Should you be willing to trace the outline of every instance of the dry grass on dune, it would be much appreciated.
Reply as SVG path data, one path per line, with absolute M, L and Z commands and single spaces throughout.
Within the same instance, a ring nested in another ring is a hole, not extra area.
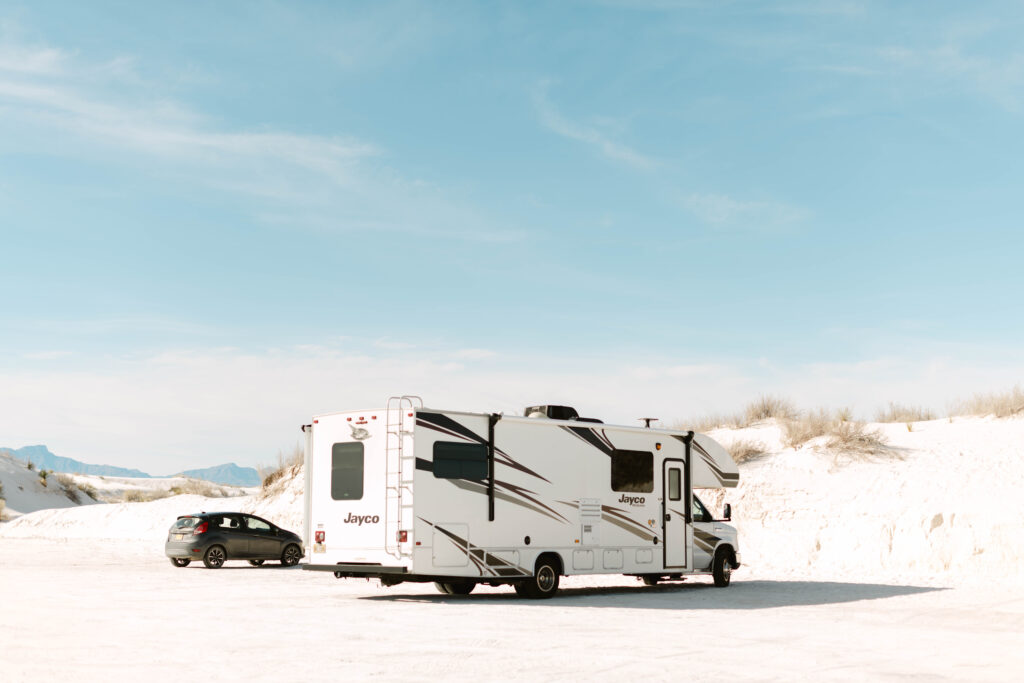
M 752 440 L 742 439 L 734 442 L 727 446 L 727 450 L 733 459 L 738 464 L 748 462 L 768 453 L 768 450 L 764 443 Z
M 1019 385 L 1008 391 L 976 394 L 969 399 L 958 401 L 950 412 L 951 415 L 970 415 L 985 416 L 990 415 L 1000 418 L 1009 417 L 1024 413 L 1024 392 Z
M 742 411 L 731 414 L 710 414 L 697 418 L 676 423 L 673 428 L 684 430 L 693 430 L 699 432 L 705 432 L 718 428 L 744 428 L 769 419 L 788 419 L 797 415 L 797 410 L 791 402 L 784 398 L 768 395 L 763 395 L 746 405 Z
M 918 406 L 911 406 L 890 402 L 887 408 L 877 411 L 875 421 L 881 423 L 909 423 L 927 421 L 935 419 L 935 415 L 929 409 Z
M 272 467 L 266 468 L 260 467 L 259 471 L 262 481 L 262 492 L 264 496 L 269 492 L 273 485 L 288 473 L 295 474 L 304 461 L 304 450 L 297 444 L 287 456 L 279 450 L 277 458 L 278 462 L 276 467 Z

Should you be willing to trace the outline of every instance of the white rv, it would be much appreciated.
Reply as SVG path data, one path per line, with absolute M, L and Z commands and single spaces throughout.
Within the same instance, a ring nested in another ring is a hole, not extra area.
M 726 586 L 741 561 L 736 529 L 728 524 L 730 506 L 725 506 L 724 519 L 714 519 L 693 490 L 736 487 L 739 469 L 724 448 L 707 436 L 690 432 L 607 425 L 562 406 L 535 406 L 519 416 L 426 409 L 417 397 L 391 398 L 384 409 L 318 415 L 303 429 L 306 435 L 305 539 L 309 560 L 303 569 L 333 572 L 338 577 L 375 577 L 387 586 L 405 582 L 434 582 L 444 594 L 468 594 L 477 584 L 510 585 L 523 597 L 549 597 L 557 591 L 560 576 L 613 573 L 637 576 L 647 584 L 710 573 L 716 585 Z

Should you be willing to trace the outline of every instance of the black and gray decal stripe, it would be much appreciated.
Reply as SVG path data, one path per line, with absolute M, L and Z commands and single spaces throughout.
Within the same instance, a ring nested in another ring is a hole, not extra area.
M 514 576 L 529 575 L 528 571 L 487 552 L 481 548 L 474 546 L 464 539 L 419 516 L 420 520 L 444 534 L 461 550 L 466 553 L 468 558 L 475 564 L 482 574 L 485 570 L 495 575 L 504 576 Z
M 488 446 L 487 440 L 453 419 L 443 414 L 426 412 L 417 412 L 417 425 L 435 430 L 449 436 L 453 436 L 482 445 Z M 496 461 L 502 464 L 550 483 L 550 481 L 541 475 L 516 461 L 501 449 L 496 447 L 495 451 Z
M 544 509 L 522 501 L 502 491 L 495 491 L 496 498 L 525 508 L 543 515 L 560 522 L 568 522 L 568 520 L 549 508 Z M 448 481 L 461 489 L 485 495 L 487 494 L 487 488 L 485 483 L 472 480 L 458 479 L 449 479 Z M 496 487 L 500 485 L 507 485 L 500 482 L 496 482 Z
M 598 449 L 606 455 L 611 456 L 614 450 L 614 446 L 606 438 L 602 440 L 592 428 L 562 426 L 563 429 Z
M 715 476 L 723 483 L 726 481 L 738 481 L 739 477 L 739 473 L 725 473 L 715 462 L 712 456 L 694 439 L 693 444 L 694 448 L 702 458 L 712 471 Z

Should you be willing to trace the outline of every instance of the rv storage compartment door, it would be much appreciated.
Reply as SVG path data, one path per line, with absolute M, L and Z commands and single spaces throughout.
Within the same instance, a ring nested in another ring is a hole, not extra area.
M 468 550 L 463 545 L 469 542 L 467 524 L 437 524 L 433 534 L 432 543 L 433 563 L 435 567 L 461 567 L 468 565 Z

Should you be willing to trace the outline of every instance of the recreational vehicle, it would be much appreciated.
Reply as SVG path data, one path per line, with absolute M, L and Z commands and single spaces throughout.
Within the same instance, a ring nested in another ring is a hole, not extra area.
M 477 584 L 510 585 L 523 597 L 549 598 L 557 591 L 561 575 L 620 574 L 635 576 L 650 585 L 696 574 L 711 574 L 717 586 L 727 586 L 741 559 L 736 529 L 725 523 L 731 515 L 727 504 L 721 519 L 714 519 L 694 490 L 736 487 L 739 475 L 736 465 L 724 448 L 706 435 L 672 430 L 608 425 L 563 406 L 533 406 L 521 416 L 428 409 L 417 396 L 392 397 L 383 409 L 321 414 L 305 426 L 305 512 L 306 570 L 333 572 L 336 577 L 378 578 L 385 586 L 406 582 L 434 582 L 444 594 L 468 594 Z

